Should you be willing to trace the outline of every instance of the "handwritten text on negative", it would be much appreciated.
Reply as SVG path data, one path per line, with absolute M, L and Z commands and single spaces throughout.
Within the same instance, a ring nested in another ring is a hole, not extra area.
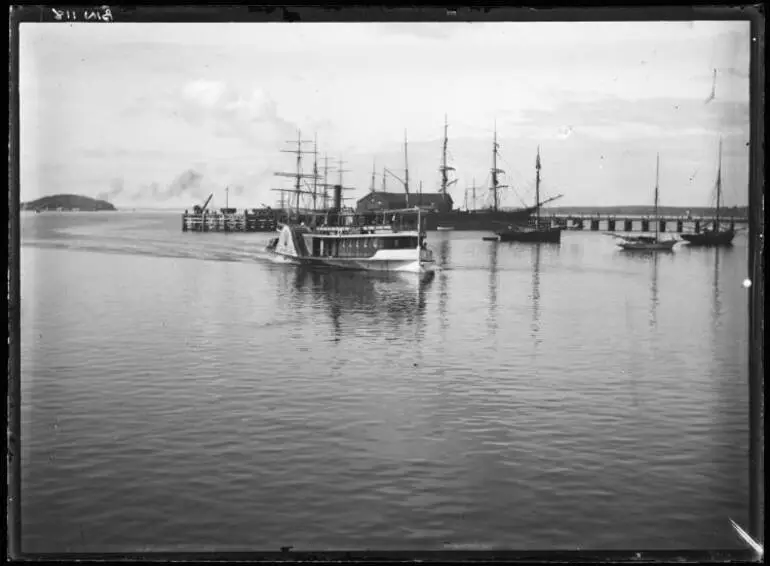
M 106 6 L 83 9 L 59 9 L 51 8 L 54 21 L 67 21 L 69 22 L 78 21 L 113 22 L 113 17 L 110 8 Z

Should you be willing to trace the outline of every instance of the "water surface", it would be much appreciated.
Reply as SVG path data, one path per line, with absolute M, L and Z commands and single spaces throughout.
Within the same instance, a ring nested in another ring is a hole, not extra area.
M 745 526 L 748 514 L 747 294 L 740 284 L 747 274 L 746 237 L 724 250 L 678 247 L 672 254 L 628 255 L 602 234 L 565 232 L 560 246 L 489 243 L 478 233 L 428 233 L 440 269 L 431 280 L 354 273 L 309 271 L 270 262 L 261 250 L 269 234 L 182 234 L 180 214 L 120 213 L 23 214 L 21 259 L 23 550 L 29 552 L 175 550 L 384 549 L 499 548 L 524 549 L 663 549 L 743 547 L 730 529 L 728 517 Z

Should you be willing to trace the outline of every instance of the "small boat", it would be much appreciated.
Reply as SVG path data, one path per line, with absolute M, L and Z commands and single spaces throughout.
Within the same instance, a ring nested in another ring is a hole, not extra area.
M 644 236 L 627 237 L 623 236 L 623 241 L 618 244 L 622 249 L 632 251 L 636 250 L 641 251 L 672 251 L 677 242 L 675 239 L 661 240 L 656 237 Z
M 437 231 L 450 231 L 454 230 L 454 226 L 437 226 Z
M 654 214 L 655 236 L 644 236 L 612 235 L 622 240 L 617 245 L 622 249 L 628 251 L 672 251 L 678 241 L 675 239 L 662 239 L 659 237 L 660 225 L 660 220 L 658 216 L 659 190 L 659 154 L 656 158 L 656 178 L 654 204 Z
M 722 230 L 718 228 L 711 228 L 700 233 L 686 234 L 682 234 L 682 239 L 687 242 L 690 246 L 721 247 L 732 246 L 732 242 L 735 236 L 735 230 L 732 229 Z
M 735 231 L 733 227 L 723 230 L 720 227 L 721 187 L 721 169 L 722 141 L 720 137 L 719 144 L 719 162 L 716 183 L 716 208 L 714 222 L 712 228 L 699 233 L 682 234 L 682 239 L 692 246 L 722 247 L 727 246 L 731 246 L 735 235 Z
M 560 244 L 562 228 L 551 226 L 550 222 L 546 224 L 541 220 L 540 209 L 543 204 L 540 200 L 540 174 L 541 166 L 540 151 L 538 147 L 535 169 L 536 173 L 535 217 L 533 225 L 509 225 L 506 230 L 502 230 L 496 233 L 500 242 L 506 242 L 559 243 Z
M 560 243 L 562 229 L 557 227 L 545 227 L 537 225 L 533 227 L 522 227 L 510 226 L 507 230 L 498 232 L 497 235 L 500 242 L 507 242 Z

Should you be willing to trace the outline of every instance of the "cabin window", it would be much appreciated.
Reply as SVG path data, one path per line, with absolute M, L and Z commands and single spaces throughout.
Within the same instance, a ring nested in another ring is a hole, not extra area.
M 378 249 L 378 240 L 373 238 L 372 241 L 372 246 L 374 250 Z

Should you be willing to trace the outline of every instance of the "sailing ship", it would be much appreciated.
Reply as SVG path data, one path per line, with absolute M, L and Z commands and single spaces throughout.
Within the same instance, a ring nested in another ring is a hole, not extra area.
M 707 229 L 700 233 L 682 234 L 682 239 L 692 246 L 731 246 L 735 235 L 735 231 L 732 227 L 725 230 L 720 229 L 720 218 L 721 198 L 722 184 L 721 180 L 722 160 L 722 140 L 720 136 L 719 145 L 719 149 L 718 166 L 716 182 L 716 206 L 714 222 L 712 229 Z
M 540 201 L 540 182 L 541 178 L 540 174 L 541 168 L 540 149 L 538 145 L 535 169 L 536 169 L 535 206 L 535 215 L 534 224 L 530 224 L 521 226 L 513 225 L 509 225 L 507 229 L 496 232 L 500 242 L 527 242 L 550 243 L 560 243 L 562 229 L 559 227 L 554 227 L 550 225 L 550 221 L 542 221 L 540 211 L 542 204 Z
M 655 227 L 654 236 L 645 236 L 613 235 L 622 240 L 618 244 L 623 250 L 630 251 L 672 251 L 677 242 L 677 239 L 660 239 L 660 220 L 658 216 L 659 192 L 659 153 L 656 157 L 656 178 L 654 198 L 654 223 Z
M 334 185 L 334 205 L 326 210 L 299 211 L 299 199 L 302 192 L 300 182 L 302 178 L 300 141 L 298 139 L 296 183 L 296 214 L 290 214 L 286 222 L 280 225 L 278 236 L 271 239 L 265 250 L 272 256 L 295 264 L 357 270 L 427 273 L 433 270 L 434 263 L 432 251 L 427 248 L 424 224 L 424 213 L 420 207 L 384 210 L 362 213 L 342 209 L 342 183 Z
M 497 161 L 499 154 L 499 145 L 497 141 L 497 133 L 495 128 L 493 143 L 493 164 L 491 170 L 491 181 L 489 190 L 492 197 L 492 203 L 491 207 L 476 209 L 474 198 L 474 209 L 440 211 L 432 211 L 427 214 L 425 220 L 427 230 L 449 229 L 467 231 L 494 231 L 496 226 L 523 222 L 529 219 L 535 211 L 537 207 L 531 207 L 509 210 L 504 210 L 500 205 L 500 190 L 506 187 L 499 183 L 499 175 L 505 172 L 497 167 Z M 439 170 L 441 175 L 441 185 L 440 192 L 447 200 L 449 188 L 457 181 L 449 179 L 449 172 L 455 170 L 447 164 L 448 138 L 448 124 L 445 118 L 441 165 Z

